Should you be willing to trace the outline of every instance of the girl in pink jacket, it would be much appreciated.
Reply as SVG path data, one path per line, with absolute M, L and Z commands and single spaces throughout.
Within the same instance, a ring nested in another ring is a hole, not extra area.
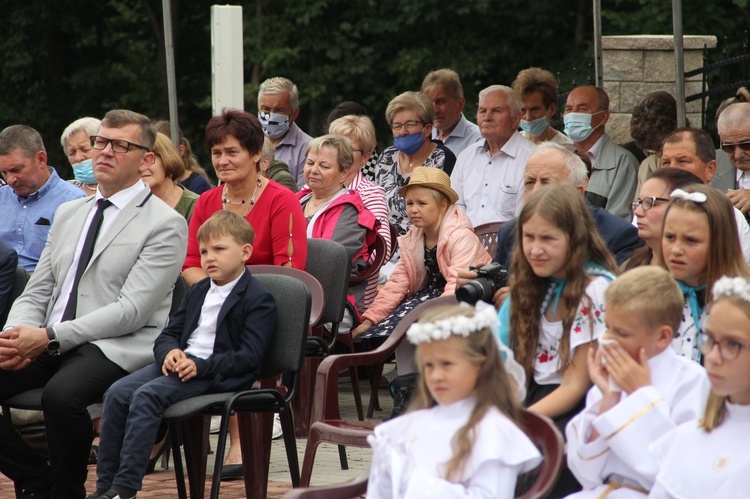
M 455 290 L 457 271 L 479 263 L 485 265 L 491 261 L 491 257 L 475 234 L 470 219 L 455 203 L 459 196 L 450 186 L 450 177 L 440 169 L 427 167 L 416 167 L 408 184 L 399 190 L 399 194 L 405 198 L 407 215 L 413 227 L 407 234 L 399 238 L 400 258 L 388 281 L 378 294 L 369 309 L 364 312 L 361 323 L 351 334 L 359 339 L 387 337 L 403 317 L 420 303 L 445 294 L 453 294 Z

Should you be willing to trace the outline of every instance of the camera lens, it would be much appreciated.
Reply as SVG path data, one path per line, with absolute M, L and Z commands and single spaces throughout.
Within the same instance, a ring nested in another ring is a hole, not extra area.
M 468 303 L 472 305 L 481 300 L 491 303 L 494 292 L 494 283 L 489 279 L 481 277 L 467 283 L 456 290 L 456 296 L 459 301 Z

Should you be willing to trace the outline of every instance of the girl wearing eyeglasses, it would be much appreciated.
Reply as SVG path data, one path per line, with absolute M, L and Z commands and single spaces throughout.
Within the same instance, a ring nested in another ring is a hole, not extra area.
M 656 254 L 656 263 L 667 269 L 678 282 L 685 297 L 682 322 L 672 345 L 678 353 L 700 362 L 701 354 L 697 341 L 706 317 L 705 307 L 715 282 L 723 275 L 750 278 L 750 271 L 742 255 L 733 208 L 727 197 L 711 187 L 696 184 L 672 191 L 670 202 L 665 212 L 660 247 Z
M 711 385 L 711 389 L 703 416 L 700 420 L 681 425 L 653 444 L 650 449 L 661 466 L 649 497 L 660 498 L 717 497 L 750 497 L 750 481 L 747 476 L 750 465 L 750 455 L 746 448 L 746 437 L 750 431 L 750 282 L 745 278 L 721 277 L 713 286 L 713 303 L 704 332 L 699 335 L 699 344 Z

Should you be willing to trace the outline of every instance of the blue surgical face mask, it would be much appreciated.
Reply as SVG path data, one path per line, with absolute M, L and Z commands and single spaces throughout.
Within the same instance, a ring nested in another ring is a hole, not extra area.
M 394 146 L 400 151 L 409 156 L 415 154 L 422 146 L 425 143 L 426 139 L 422 137 L 422 131 L 400 136 L 394 137 Z
M 548 124 L 546 116 L 542 116 L 542 117 L 532 121 L 522 120 L 520 122 L 520 128 L 525 132 L 535 137 L 540 136 L 545 130 Z
M 261 123 L 263 131 L 269 138 L 274 139 L 279 138 L 285 135 L 289 129 L 290 125 L 290 117 L 287 115 L 277 113 L 259 112 L 258 117 Z
M 591 127 L 591 122 L 592 116 L 604 112 L 600 111 L 592 114 L 584 113 L 569 113 L 564 116 L 564 132 L 569 138 L 575 142 L 580 142 L 586 140 L 601 123 L 595 127 Z
M 72 167 L 75 179 L 83 183 L 88 185 L 97 183 L 97 180 L 93 172 L 93 163 L 92 159 L 87 159 L 80 162 L 73 164 L 72 163 Z

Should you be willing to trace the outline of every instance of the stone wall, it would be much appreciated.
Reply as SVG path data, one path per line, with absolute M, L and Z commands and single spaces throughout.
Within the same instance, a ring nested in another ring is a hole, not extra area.
M 647 93 L 663 90 L 675 95 L 676 82 L 675 71 L 674 39 L 672 35 L 625 35 L 623 36 L 604 36 L 602 40 L 603 55 L 603 86 L 610 98 L 611 117 L 607 125 L 607 132 L 618 144 L 630 141 L 630 121 L 633 108 Z M 703 67 L 703 47 L 716 48 L 717 40 L 715 36 L 690 35 L 684 36 L 683 49 L 685 73 Z M 694 124 L 700 124 L 701 116 L 701 100 L 696 100 L 687 104 L 686 110 L 688 119 Z M 701 75 L 685 80 L 685 96 L 700 92 L 702 88 Z

